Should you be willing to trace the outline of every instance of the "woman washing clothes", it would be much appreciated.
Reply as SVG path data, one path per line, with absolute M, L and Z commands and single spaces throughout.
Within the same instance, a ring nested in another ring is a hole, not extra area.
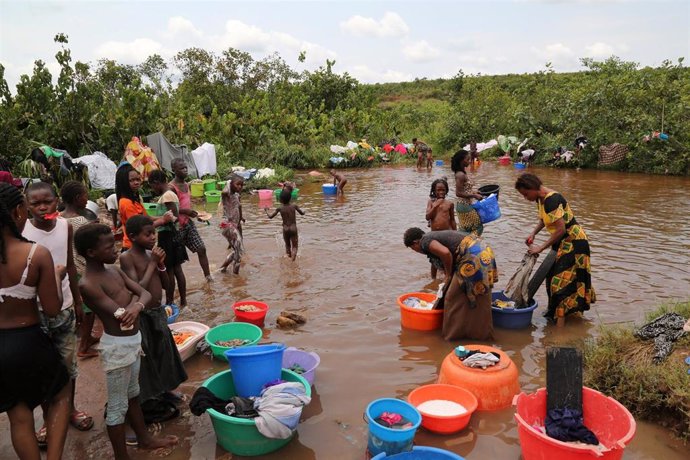
M 590 250 L 587 236 L 577 221 L 566 199 L 559 193 L 545 187 L 536 175 L 524 172 L 517 180 L 515 187 L 524 198 L 536 203 L 540 221 L 524 242 L 529 246 L 529 254 L 538 254 L 549 248 L 557 251 L 556 260 L 547 275 L 546 284 L 549 303 L 546 318 L 557 319 L 559 325 L 563 325 L 565 316 L 590 309 L 590 304 L 597 300 L 591 281 L 590 260 Z M 534 245 L 534 238 L 543 228 L 547 229 L 550 235 L 549 239 L 541 245 Z
M 481 237 L 473 233 L 456 232 L 452 230 L 425 232 L 416 227 L 407 229 L 404 235 L 404 244 L 413 250 L 428 257 L 430 261 L 443 267 L 445 275 L 444 304 L 442 335 L 445 340 L 473 339 L 478 340 L 493 340 L 493 329 L 491 307 L 491 293 L 493 284 L 497 281 L 497 269 L 492 249 L 484 244 Z
M 460 150 L 454 154 L 451 160 L 451 168 L 454 173 L 455 178 L 457 202 L 456 205 L 456 210 L 459 220 L 459 229 L 468 233 L 472 232 L 479 236 L 483 233 L 483 227 L 478 213 L 472 206 L 473 200 L 480 200 L 484 197 L 473 190 L 474 184 L 466 171 L 466 167 L 470 165 L 471 159 L 470 153 L 464 150 Z

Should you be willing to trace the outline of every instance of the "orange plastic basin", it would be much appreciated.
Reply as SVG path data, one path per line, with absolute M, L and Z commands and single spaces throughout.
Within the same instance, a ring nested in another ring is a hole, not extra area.
M 511 406 L 514 396 L 519 393 L 520 389 L 518 381 L 518 369 L 512 361 L 502 350 L 485 345 L 471 344 L 463 346 L 469 350 L 480 350 L 484 352 L 495 352 L 499 354 L 500 360 L 497 364 L 484 370 L 480 368 L 465 367 L 453 351 L 444 358 L 439 375 L 438 383 L 454 385 L 465 389 L 474 394 L 478 401 L 477 410 L 484 411 L 499 410 Z
M 432 384 L 419 387 L 411 392 L 407 398 L 409 403 L 417 408 L 422 416 L 422 426 L 430 431 L 443 434 L 448 434 L 460 431 L 468 425 L 473 412 L 477 409 L 478 403 L 477 398 L 469 391 L 456 386 L 443 384 Z M 461 415 L 455 416 L 432 415 L 421 410 L 416 406 L 431 400 L 443 400 L 452 401 L 465 407 L 467 412 Z
M 436 295 L 432 293 L 416 292 L 401 295 L 397 300 L 398 305 L 400 309 L 402 327 L 410 329 L 425 331 L 431 331 L 441 328 L 443 319 L 443 310 L 425 310 L 412 308 L 403 304 L 404 300 L 409 297 L 415 297 L 427 302 L 434 302 L 436 299 Z

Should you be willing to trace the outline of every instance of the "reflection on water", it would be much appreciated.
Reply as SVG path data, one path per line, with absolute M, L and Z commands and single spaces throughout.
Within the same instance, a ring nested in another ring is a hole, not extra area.
M 216 280 L 210 287 L 205 284 L 195 256 L 186 265 L 189 308 L 180 314 L 180 320 L 196 320 L 212 325 L 232 320 L 231 303 L 250 297 L 270 304 L 264 338 L 315 351 L 321 355 L 312 405 L 306 409 L 298 437 L 281 451 L 261 458 L 286 460 L 323 459 L 363 459 L 367 428 L 361 417 L 368 402 L 381 397 L 405 397 L 414 387 L 435 381 L 441 360 L 459 343 L 444 342 L 438 334 L 401 330 L 396 298 L 403 293 L 429 288 L 428 260 L 403 246 L 402 233 L 411 225 L 426 229 L 424 212 L 432 179 L 453 174 L 446 165 L 427 173 L 400 166 L 349 172 L 347 194 L 344 198 L 323 197 L 320 183 L 301 184 L 298 204 L 307 214 L 296 218 L 301 242 L 296 264 L 285 259 L 280 220 L 268 220 L 256 197 L 243 197 L 246 253 L 239 276 L 214 274 Z M 541 315 L 547 299 L 543 290 L 536 295 L 541 307 L 535 312 L 532 328 L 516 331 L 496 329 L 494 345 L 506 351 L 520 369 L 520 387 L 526 392 L 544 386 L 546 346 L 576 344 L 597 333 L 598 324 L 638 321 L 660 301 L 687 297 L 690 283 L 690 227 L 685 210 L 690 209 L 690 179 L 606 172 L 538 169 L 546 185 L 563 193 L 589 236 L 592 249 L 593 281 L 599 301 L 581 320 L 570 320 L 562 331 L 547 324 Z M 520 262 L 525 251 L 524 240 L 538 220 L 535 207 L 512 189 L 517 171 L 485 162 L 473 176 L 477 185 L 499 184 L 502 219 L 486 226 L 485 237 L 495 251 L 501 278 L 497 287 L 503 287 Z M 468 429 L 456 435 L 440 436 L 420 430 L 416 444 L 442 447 L 474 459 L 519 459 L 520 451 L 512 409 L 475 414 Z M 216 444 L 209 418 L 186 415 L 165 427 L 184 441 L 170 458 L 229 458 Z M 635 440 L 626 450 L 626 459 L 680 459 L 684 450 L 662 430 L 640 422 Z M 190 379 L 182 388 L 191 394 L 205 379 L 228 366 L 197 355 L 186 362 Z M 207 246 L 212 269 L 217 269 L 224 259 L 226 243 L 217 230 L 217 217 L 210 226 L 198 226 Z M 275 328 L 275 318 L 284 309 L 300 311 L 308 317 L 307 324 L 292 332 Z M 92 436 L 105 441 L 103 433 Z
M 322 195 L 320 183 L 301 185 L 298 203 L 307 215 L 298 217 L 300 253 L 296 264 L 284 258 L 280 222 L 267 220 L 255 197 L 244 198 L 246 258 L 240 276 L 219 276 L 210 289 L 205 289 L 194 264 L 186 264 L 195 290 L 190 296 L 196 318 L 213 324 L 231 319 L 230 304 L 242 298 L 260 299 L 271 306 L 266 327 L 273 328 L 275 316 L 283 309 L 299 310 L 309 316 L 308 324 L 295 331 L 272 330 L 270 339 L 317 351 L 322 357 L 317 375 L 319 411 L 305 410 L 306 422 L 299 427 L 300 438 L 279 453 L 281 459 L 324 458 L 361 458 L 366 445 L 366 428 L 361 415 L 368 402 L 381 397 L 403 397 L 417 386 L 435 381 L 441 360 L 457 344 L 444 342 L 437 334 L 400 329 L 396 297 L 403 293 L 436 286 L 428 280 L 428 261 L 402 246 L 402 232 L 411 225 L 426 229 L 424 211 L 432 179 L 453 174 L 447 167 L 419 173 L 410 168 L 391 167 L 349 172 L 348 192 L 343 199 Z M 689 179 L 604 172 L 544 169 L 537 171 L 548 186 L 565 194 L 592 244 L 593 281 L 599 301 L 583 319 L 571 319 L 563 331 L 548 324 L 537 309 L 531 328 L 519 331 L 496 329 L 495 345 L 507 351 L 520 370 L 520 386 L 526 392 L 543 386 L 546 346 L 577 344 L 597 332 L 597 324 L 639 320 L 660 301 L 686 296 L 690 277 L 690 227 L 681 210 L 690 208 Z M 512 189 L 517 171 L 485 163 L 474 174 L 477 185 L 499 183 L 502 219 L 486 227 L 485 237 L 495 250 L 501 274 L 501 288 L 519 264 L 525 250 L 523 240 L 537 221 L 536 208 Z M 519 458 L 519 447 L 512 409 L 476 415 L 466 432 L 444 437 L 420 431 L 416 443 L 450 449 L 471 458 Z M 667 459 L 680 458 L 673 441 L 661 448 L 646 434 L 647 424 L 638 429 L 638 440 L 626 450 L 626 459 L 653 458 L 662 453 Z M 220 265 L 225 245 L 215 227 L 202 228 L 202 235 L 209 246 L 212 264 Z M 543 307 L 547 300 L 542 290 L 536 298 Z M 203 378 L 210 374 L 207 362 L 203 361 Z

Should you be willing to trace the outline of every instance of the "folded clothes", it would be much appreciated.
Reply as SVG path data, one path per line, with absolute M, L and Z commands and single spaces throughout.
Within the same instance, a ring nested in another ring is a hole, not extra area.
M 492 366 L 496 365 L 501 359 L 493 353 L 485 353 L 480 352 L 471 354 L 462 360 L 462 362 L 465 366 L 473 368 L 480 368 L 485 369 Z

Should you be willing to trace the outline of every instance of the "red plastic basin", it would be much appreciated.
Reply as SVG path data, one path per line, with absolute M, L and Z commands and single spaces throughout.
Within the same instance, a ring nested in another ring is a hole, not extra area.
M 232 307 L 235 315 L 235 321 L 253 324 L 260 327 L 264 327 L 265 318 L 269 307 L 266 303 L 255 301 L 242 301 L 234 303 Z M 238 310 L 238 307 L 244 306 L 249 305 L 259 308 L 259 311 L 244 311 Z
M 592 389 L 583 386 L 583 413 L 584 425 L 595 434 L 606 450 L 601 451 L 596 446 L 563 442 L 552 438 L 543 432 L 534 428 L 534 425 L 543 426 L 546 415 L 546 389 L 542 388 L 531 394 L 519 393 L 512 402 L 516 407 L 515 418 L 518 424 L 518 430 L 523 460 L 587 460 L 595 458 L 603 460 L 622 460 L 624 450 L 634 437 L 636 430 L 636 423 L 630 412 L 619 402 Z

